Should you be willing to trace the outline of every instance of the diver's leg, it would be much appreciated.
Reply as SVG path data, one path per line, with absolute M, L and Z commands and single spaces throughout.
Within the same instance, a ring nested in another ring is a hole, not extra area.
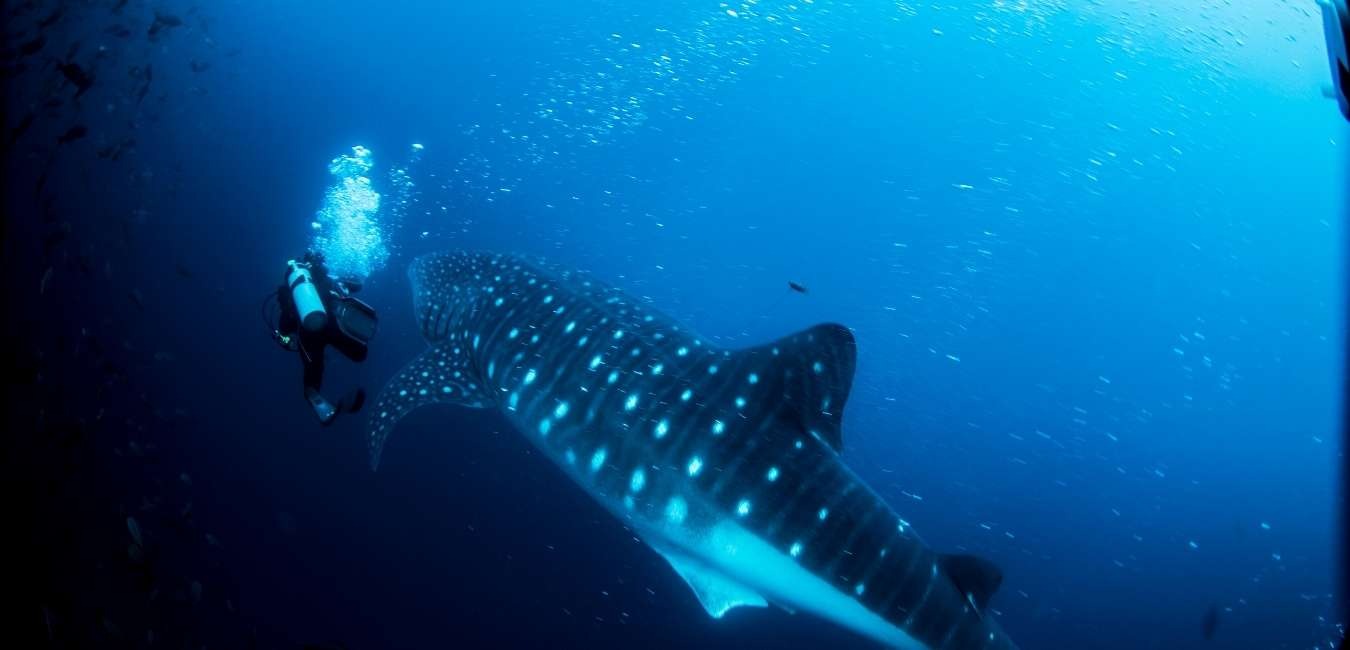
M 320 392 L 324 370 L 324 359 L 325 345 L 312 343 L 301 340 L 301 356 L 303 367 L 304 397 L 313 409 L 321 424 L 330 424 L 337 415 L 337 410 Z

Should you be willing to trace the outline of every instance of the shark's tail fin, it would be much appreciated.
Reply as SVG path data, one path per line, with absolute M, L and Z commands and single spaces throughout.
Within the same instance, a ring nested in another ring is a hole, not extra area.
M 410 362 L 384 387 L 370 411 L 368 427 L 368 440 L 371 468 L 377 469 L 385 442 L 400 418 L 420 406 L 435 403 L 451 404 L 479 408 L 487 406 L 490 398 L 473 377 L 464 358 L 448 345 L 434 345 Z

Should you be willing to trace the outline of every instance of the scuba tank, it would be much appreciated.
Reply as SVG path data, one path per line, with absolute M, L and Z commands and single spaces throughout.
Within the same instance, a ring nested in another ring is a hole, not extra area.
M 290 289 L 302 327 L 307 331 L 312 332 L 320 331 L 326 325 L 328 316 L 322 299 L 316 287 L 308 264 L 299 263 L 291 259 L 288 263 L 290 271 L 287 277 L 287 284 Z

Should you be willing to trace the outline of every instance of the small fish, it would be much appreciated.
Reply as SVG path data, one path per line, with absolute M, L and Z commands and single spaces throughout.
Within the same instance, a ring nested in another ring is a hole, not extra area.
M 19 49 L 20 58 L 34 54 L 42 50 L 46 43 L 46 37 L 40 34 L 37 37 L 21 45 Z
M 143 540 L 141 527 L 134 517 L 127 517 L 126 522 L 127 529 L 137 546 L 143 546 Z
M 147 307 L 142 293 L 137 289 L 133 289 L 129 291 L 128 296 L 133 303 L 138 309 L 142 311 Z
M 64 7 L 58 7 L 50 16 L 38 22 L 38 27 L 41 29 L 45 29 L 60 21 L 64 14 Z
M 35 113 L 29 113 L 22 118 L 18 124 L 10 130 L 9 145 L 13 146 L 22 135 L 30 128 L 34 121 L 35 117 Z
M 190 66 L 191 70 L 195 73 L 199 73 L 206 70 L 210 68 L 210 63 L 200 61 L 195 59 L 190 62 Z
M 147 94 L 150 88 L 151 83 L 153 79 L 153 74 L 151 65 L 147 64 L 143 71 L 144 78 L 144 82 L 139 91 L 137 97 L 137 104 L 139 105 Z
M 191 269 L 181 262 L 177 262 L 175 268 L 175 270 L 178 276 L 185 279 L 192 279 L 196 276 Z
M 796 282 L 788 281 L 788 286 L 790 290 L 802 294 L 808 294 L 808 289 L 804 286 Z
M 125 26 L 118 24 L 114 24 L 104 30 L 104 34 L 116 37 L 117 38 L 128 38 L 132 33 L 130 29 Z
M 176 16 L 170 14 L 166 14 L 156 10 L 154 20 L 147 30 L 147 37 L 154 42 L 162 31 L 183 25 L 182 20 Z
M 71 225 L 67 222 L 63 222 L 60 228 L 48 234 L 43 241 L 43 245 L 44 255 L 50 257 L 54 249 L 68 238 L 72 230 Z
M 80 96 L 90 88 L 91 88 L 94 82 L 94 78 L 85 71 L 82 67 L 75 63 L 58 63 L 58 68 L 69 83 L 77 87 L 76 98 Z
M 40 295 L 45 294 L 46 289 L 53 274 L 53 268 L 49 266 L 45 271 L 40 282 Z
M 129 150 L 134 147 L 136 141 L 132 138 L 128 138 L 117 144 L 101 148 L 97 153 L 100 158 L 116 161 L 125 153 Z
M 118 0 L 116 4 L 111 9 L 113 13 L 120 13 L 122 9 L 126 6 L 129 0 Z
M 77 124 L 71 127 L 62 135 L 57 138 L 57 143 L 63 145 L 82 139 L 87 135 L 88 131 L 84 125 Z
M 1202 635 L 1205 640 L 1212 640 L 1216 633 L 1219 622 L 1219 613 L 1216 605 L 1211 604 L 1205 613 L 1202 619 Z

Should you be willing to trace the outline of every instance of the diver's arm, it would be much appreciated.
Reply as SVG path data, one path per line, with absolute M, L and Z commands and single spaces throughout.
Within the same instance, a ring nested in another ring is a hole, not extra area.
M 283 286 L 278 288 L 277 293 L 277 298 L 280 308 L 280 315 L 278 323 L 278 332 L 283 335 L 292 335 L 298 332 L 300 323 L 293 300 L 287 287 Z
M 299 321 L 294 304 L 287 287 L 282 286 L 277 289 L 277 300 L 280 307 L 280 314 L 277 326 L 273 333 L 274 340 L 284 349 L 291 351 L 297 350 L 299 345 L 298 337 Z

